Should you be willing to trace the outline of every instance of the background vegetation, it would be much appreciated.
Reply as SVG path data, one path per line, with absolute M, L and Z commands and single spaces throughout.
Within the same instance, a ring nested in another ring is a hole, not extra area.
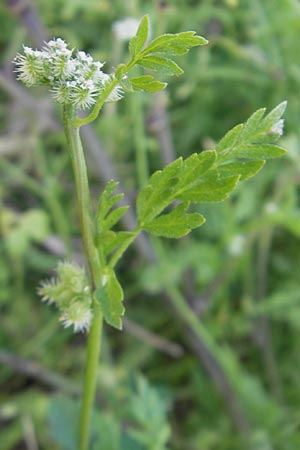
M 299 182 L 300 104 L 300 3 L 296 0 L 190 0 L 158 1 L 58 0 L 8 1 L 0 3 L 0 116 L 1 120 L 0 155 L 0 301 L 1 317 L 0 340 L 0 450 L 74 450 L 77 408 L 82 376 L 85 337 L 62 329 L 55 310 L 42 305 L 35 291 L 40 279 L 50 276 L 58 257 L 83 261 L 70 166 L 57 110 L 44 90 L 27 90 L 15 81 L 11 61 L 23 43 L 38 48 L 47 37 L 62 37 L 73 46 L 89 52 L 111 68 L 126 58 L 126 45 L 117 40 L 111 28 L 114 22 L 128 16 L 139 18 L 146 12 L 151 18 L 154 34 L 193 30 L 209 39 L 210 45 L 192 50 L 179 61 L 186 71 L 182 77 L 170 80 L 167 91 L 156 95 L 132 95 L 117 104 L 107 105 L 101 120 L 83 130 L 95 200 L 108 178 L 118 179 L 133 204 L 137 189 L 146 180 L 140 157 L 146 150 L 149 172 L 155 170 L 176 157 L 213 147 L 226 131 L 264 105 L 270 109 L 283 100 L 288 100 L 284 138 L 281 143 L 288 149 L 288 157 L 271 162 L 254 180 L 242 183 L 230 201 L 201 207 L 208 219 L 206 225 L 178 242 L 141 239 L 127 254 L 117 270 L 125 288 L 126 318 L 122 334 L 106 326 L 94 423 L 94 450 L 297 450 L 300 446 L 300 292 L 299 288 L 300 238 Z M 130 229 L 132 217 L 126 215 L 123 225 Z M 179 307 L 183 303 L 188 306 L 188 314 Z

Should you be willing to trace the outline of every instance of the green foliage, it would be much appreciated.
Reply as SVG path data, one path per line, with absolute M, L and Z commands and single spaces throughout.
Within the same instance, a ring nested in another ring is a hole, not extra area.
M 226 134 L 216 147 L 216 149 L 193 155 L 183 161 L 181 157 L 160 171 L 154 173 L 151 177 L 148 185 L 143 188 L 137 197 L 137 213 L 140 226 L 153 235 L 168 237 L 180 237 L 188 233 L 192 229 L 203 224 L 205 220 L 202 215 L 187 214 L 188 204 L 182 204 L 178 206 L 170 213 L 162 215 L 156 218 L 161 212 L 175 200 L 198 203 L 222 201 L 235 189 L 239 180 L 244 180 L 253 177 L 263 166 L 266 159 L 279 157 L 286 153 L 284 149 L 274 144 L 279 138 L 279 134 L 271 131 L 277 127 L 286 106 L 286 101 L 275 108 L 263 119 L 264 109 L 259 110 L 252 115 L 245 124 L 238 125 Z M 269 144 L 262 143 L 267 135 L 272 137 Z
M 131 429 L 129 433 L 136 441 L 142 445 L 142 448 L 157 450 L 165 450 L 167 449 L 166 445 L 170 436 L 170 428 L 166 420 L 166 404 L 160 396 L 158 391 L 149 385 L 149 383 L 142 377 L 138 377 L 136 392 L 130 399 L 128 411 L 131 418 L 136 425 L 136 428 Z
M 140 53 L 148 38 L 149 32 L 149 18 L 147 15 L 142 18 L 139 27 L 135 36 L 130 40 L 129 45 L 129 50 L 131 58 L 133 59 L 137 56 L 136 55 Z
M 128 210 L 128 206 L 122 206 L 111 210 L 114 205 L 123 198 L 123 194 L 119 194 L 113 195 L 118 183 L 112 180 L 110 180 L 103 191 L 99 200 L 96 216 L 96 243 L 103 253 L 105 257 L 118 248 L 131 237 L 131 233 L 123 232 L 112 232 L 111 228 L 115 226 L 126 212 Z
M 131 78 L 130 80 L 132 87 L 136 90 L 142 90 L 146 92 L 152 93 L 157 92 L 165 88 L 167 84 L 159 81 L 153 80 L 153 76 L 149 75 L 145 75 L 143 76 L 138 77 L 134 78 Z
M 152 221 L 144 227 L 147 232 L 153 235 L 158 236 L 170 238 L 179 238 L 184 236 L 189 233 L 192 229 L 196 228 L 202 225 L 205 221 L 204 217 L 200 214 L 194 213 L 187 214 L 188 204 L 182 203 L 173 209 L 170 213 L 160 216 Z
M 201 154 L 196 154 L 192 155 L 184 161 L 181 157 L 167 166 L 162 170 L 154 173 L 149 180 L 149 185 L 145 186 L 140 192 L 137 199 L 137 213 L 139 222 L 142 227 L 149 223 L 173 201 L 186 191 L 196 184 L 200 180 L 200 176 L 206 173 L 214 163 L 216 156 L 215 151 L 208 151 Z
M 49 430 L 50 435 L 60 446 L 62 450 L 73 450 L 76 448 L 77 436 L 77 424 L 79 413 L 79 403 L 62 396 L 53 399 L 49 406 L 48 416 Z
M 276 107 L 264 118 L 265 108 L 256 111 L 248 120 L 245 124 L 238 125 L 226 134 L 216 147 L 216 150 L 219 154 L 219 160 L 225 161 L 233 157 L 251 159 L 266 159 L 280 157 L 285 153 L 285 150 L 275 144 L 281 136 L 278 132 L 278 127 L 282 128 L 281 118 L 286 108 L 287 103 L 283 102 Z M 267 139 L 270 143 L 265 143 Z
M 121 429 L 120 425 L 112 415 L 108 414 L 98 414 L 95 418 L 95 427 L 97 430 L 97 435 L 94 441 L 92 448 L 94 450 L 120 450 L 124 447 L 121 444 Z
M 104 269 L 102 284 L 102 286 L 96 289 L 94 293 L 94 297 L 100 304 L 106 322 L 115 327 L 122 330 L 122 325 L 121 316 L 124 315 L 125 309 L 122 303 L 124 295 L 120 284 L 117 279 L 114 271 L 108 267 Z
M 133 387 L 123 383 L 122 389 L 126 392 L 126 398 L 118 397 L 119 411 L 118 416 L 103 412 L 98 408 L 94 409 L 92 421 L 91 450 L 146 450 L 150 449 L 157 450 L 167 450 L 166 444 L 170 435 L 170 428 L 167 422 L 167 403 L 156 387 L 150 385 L 145 378 L 139 375 L 136 379 Z M 48 415 L 49 433 L 53 441 L 58 444 L 60 450 L 70 450 L 76 448 L 78 414 L 79 416 L 79 401 L 61 395 L 53 397 L 49 404 Z M 121 425 L 121 419 L 129 420 L 131 424 L 124 429 Z
M 148 55 L 150 56 L 145 56 L 139 59 L 139 65 L 140 65 L 145 68 L 149 68 L 162 74 L 170 76 L 179 75 L 183 74 L 183 70 L 173 61 L 167 58 L 161 56 L 153 55 Z
M 154 39 L 141 53 L 143 57 L 146 55 L 160 53 L 158 54 L 173 55 L 180 55 L 185 54 L 193 47 L 201 45 L 205 45 L 209 42 L 205 38 L 196 35 L 195 31 L 189 31 L 173 34 L 165 34 Z
M 147 42 L 149 31 L 149 18 L 146 14 L 141 21 L 137 33 L 129 42 L 129 51 L 132 59 L 128 67 L 130 67 L 136 64 L 146 69 L 150 69 L 162 75 L 173 76 L 178 76 L 183 74 L 183 69 L 174 61 L 169 57 L 185 54 L 193 47 L 209 43 L 204 37 L 197 36 L 195 32 L 185 32 L 174 34 L 165 34 L 156 38 L 144 47 Z M 154 79 L 148 75 L 132 78 L 129 80 L 125 76 L 127 69 L 125 64 L 120 64 L 116 70 L 116 77 L 125 91 L 136 90 L 141 90 L 152 93 L 162 90 L 168 85 Z

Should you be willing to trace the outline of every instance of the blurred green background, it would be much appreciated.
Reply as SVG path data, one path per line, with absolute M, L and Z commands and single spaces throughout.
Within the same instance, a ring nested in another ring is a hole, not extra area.
M 139 94 L 127 96 L 119 103 L 107 105 L 100 119 L 82 130 L 89 167 L 92 193 L 96 201 L 106 181 L 112 177 L 120 181 L 128 200 L 133 204 L 140 181 L 139 157 L 145 149 L 150 173 L 180 155 L 184 156 L 212 147 L 232 127 L 261 107 L 272 108 L 281 101 L 288 100 L 284 135 L 280 144 L 288 149 L 287 157 L 269 163 L 255 179 L 242 183 L 232 198 L 224 203 L 200 206 L 207 219 L 206 225 L 180 241 L 143 239 L 126 254 L 117 271 L 125 289 L 126 318 L 123 333 L 106 327 L 98 381 L 97 406 L 94 417 L 92 450 L 296 450 L 300 448 L 300 297 L 299 282 L 300 260 L 300 212 L 299 208 L 300 146 L 300 4 L 298 0 L 176 0 L 172 1 L 70 0 L 7 0 L 0 3 L 0 302 L 1 316 L 0 339 L 0 450 L 75 450 L 76 422 L 85 354 L 85 337 L 61 328 L 56 310 L 41 304 L 36 292 L 40 279 L 50 277 L 58 258 L 83 261 L 71 170 L 57 105 L 53 105 L 48 93 L 41 89 L 27 89 L 16 82 L 11 61 L 24 44 L 39 48 L 48 37 L 62 37 L 74 47 L 90 52 L 94 58 L 106 62 L 106 72 L 127 58 L 127 43 L 120 40 L 113 31 L 113 23 L 128 17 L 140 18 L 145 12 L 150 15 L 153 36 L 166 32 L 193 30 L 209 39 L 209 46 L 194 49 L 178 59 L 186 74 L 170 81 L 167 90 L 154 96 Z M 132 218 L 129 214 L 123 226 L 130 228 Z M 153 262 L 153 248 L 159 257 Z

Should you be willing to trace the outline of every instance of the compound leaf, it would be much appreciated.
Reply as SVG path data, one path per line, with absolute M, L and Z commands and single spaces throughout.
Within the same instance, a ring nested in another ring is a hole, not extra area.
M 186 214 L 187 206 L 189 206 L 182 203 L 176 207 L 168 214 L 164 214 L 155 219 L 151 222 L 146 225 L 145 230 L 149 233 L 156 236 L 171 238 L 179 238 L 184 236 L 188 234 L 191 230 L 200 226 L 205 222 L 205 218 L 201 214 L 195 213 Z
M 284 149 L 276 144 L 282 134 L 283 120 L 281 117 L 286 107 L 286 102 L 282 102 L 269 113 L 268 115 L 264 117 L 265 112 L 265 108 L 261 108 L 251 115 L 245 124 L 239 124 L 227 133 L 221 140 L 216 147 L 218 154 L 218 162 L 230 160 L 236 158 L 242 158 L 254 160 L 261 160 L 280 157 L 285 153 Z
M 252 177 L 261 170 L 265 163 L 265 160 L 236 160 L 238 161 L 228 162 L 218 167 L 218 171 L 222 173 L 223 176 L 240 175 L 240 181 L 248 179 Z
M 164 168 L 164 170 L 155 172 L 150 178 L 149 185 L 142 189 L 137 200 L 137 210 L 139 223 L 149 223 L 169 205 L 174 200 L 179 199 L 182 192 L 191 188 L 201 181 L 201 177 L 209 170 L 214 163 L 216 158 L 216 153 L 213 151 L 206 151 L 199 154 L 193 154 L 184 161 L 179 158 Z
M 240 178 L 240 175 L 220 176 L 219 172 L 217 170 L 210 172 L 197 183 L 194 187 L 184 191 L 177 198 L 184 201 L 199 202 L 218 202 L 226 199 L 229 195 L 235 188 Z
M 260 159 L 258 160 L 264 159 L 268 159 L 275 158 L 283 156 L 287 152 L 283 148 L 277 145 L 271 144 L 241 144 L 234 149 L 231 153 L 231 157 L 240 158 L 248 158 L 253 160 Z

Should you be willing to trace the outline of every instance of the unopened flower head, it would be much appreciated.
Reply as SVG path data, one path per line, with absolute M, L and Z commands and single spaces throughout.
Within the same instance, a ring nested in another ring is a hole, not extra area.
M 31 49 L 31 48 L 24 46 L 24 55 L 18 54 L 15 59 L 14 62 L 16 66 L 16 70 L 19 74 L 18 79 L 28 86 L 43 84 L 44 74 L 44 64 L 45 62 L 44 53 L 40 51 Z
M 81 77 L 75 85 L 73 90 L 71 94 L 72 98 L 72 102 L 77 108 L 81 109 L 85 109 L 91 107 L 96 101 L 95 97 L 99 94 L 99 89 L 94 83 L 91 79 L 86 79 Z
M 28 86 L 39 86 L 44 85 L 48 86 L 51 93 L 55 100 L 62 104 L 70 104 L 79 109 L 87 109 L 94 105 L 97 99 L 107 84 L 112 78 L 101 70 L 103 63 L 98 61 L 94 61 L 91 55 L 79 50 L 73 57 L 74 50 L 69 49 L 65 41 L 60 38 L 50 40 L 45 44 L 42 50 L 34 50 L 28 47 L 24 46 L 24 54 L 18 54 L 14 61 L 18 75 L 18 79 Z M 106 101 L 115 101 L 121 99 L 121 90 L 117 88 L 113 91 Z
M 63 324 L 65 328 L 72 326 L 74 327 L 74 332 L 81 332 L 88 331 L 90 326 L 91 322 L 93 316 L 90 308 L 83 304 L 79 302 L 74 302 L 69 308 L 62 313 L 60 320 Z
M 75 332 L 88 330 L 92 317 L 91 304 L 92 298 L 87 278 L 83 268 L 77 265 L 72 264 L 68 262 L 58 263 L 57 271 L 57 277 L 42 283 L 38 291 L 41 296 L 43 301 L 49 304 L 55 304 L 61 312 L 61 316 L 60 320 L 63 321 L 65 327 L 73 325 Z

